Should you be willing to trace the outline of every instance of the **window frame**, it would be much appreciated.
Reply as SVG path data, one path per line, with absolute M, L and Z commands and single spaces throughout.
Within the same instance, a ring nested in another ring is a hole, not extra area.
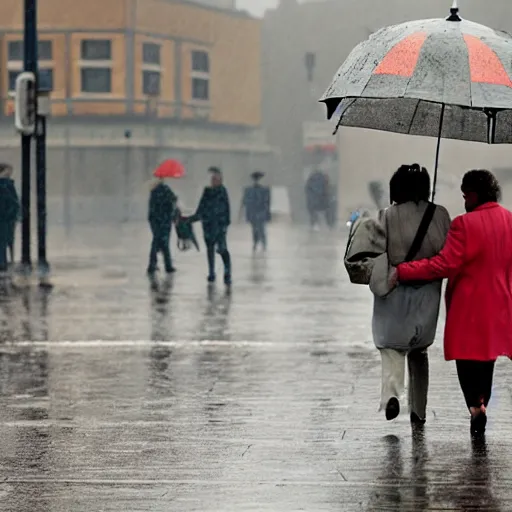
M 96 96 L 101 95 L 111 95 L 113 90 L 113 80 L 112 82 L 113 75 L 113 71 L 111 66 L 80 66 L 80 93 L 86 95 L 92 95 Z M 103 71 L 108 72 L 108 79 L 109 85 L 108 90 L 102 91 L 98 91 L 86 90 L 85 87 L 84 73 L 90 72 L 91 71 Z
M 15 85 L 16 79 L 19 74 L 23 72 L 23 69 L 19 69 L 13 68 L 9 69 L 8 67 L 7 72 L 7 93 L 15 93 Z M 53 67 L 41 67 L 38 71 L 40 75 L 42 71 L 43 72 L 49 72 L 51 79 L 50 78 L 51 87 L 48 89 L 44 89 L 50 91 L 54 91 L 54 71 Z M 11 75 L 15 74 L 15 75 L 12 81 L 12 88 L 11 85 Z
M 113 58 L 113 43 L 112 39 L 104 38 L 97 38 L 87 39 L 85 38 L 80 40 L 80 60 L 83 62 L 87 62 L 90 68 L 89 63 L 94 62 L 111 62 Z M 86 53 L 86 45 L 90 43 L 108 43 L 108 55 L 95 57 L 87 56 Z
M 190 82 L 190 95 L 192 103 L 207 104 L 211 102 L 211 64 L 210 53 L 205 49 L 191 49 L 191 59 L 190 63 L 191 67 Z M 202 81 L 206 83 L 206 93 L 207 98 L 199 98 L 194 95 L 196 81 Z M 202 54 L 206 56 L 206 65 L 203 70 L 195 69 L 194 55 L 197 54 Z
M 160 70 L 148 69 L 142 69 L 142 95 L 149 97 L 160 97 L 162 90 L 162 75 Z M 146 82 L 145 77 L 149 74 L 158 76 L 158 91 L 154 93 L 146 91 Z
M 156 66 L 161 67 L 162 49 L 162 45 L 158 43 L 151 41 L 144 41 L 142 44 L 142 64 L 148 66 Z M 146 58 L 146 49 L 151 48 L 157 48 L 158 50 L 157 54 L 156 54 L 158 58 L 154 61 L 150 59 L 148 61 Z

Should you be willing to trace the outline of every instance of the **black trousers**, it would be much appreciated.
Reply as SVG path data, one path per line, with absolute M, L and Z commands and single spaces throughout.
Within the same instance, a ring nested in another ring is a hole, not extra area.
M 495 361 L 479 361 L 457 360 L 456 365 L 460 385 L 465 398 L 468 409 L 472 407 L 479 408 L 483 404 L 487 406 L 491 397 Z

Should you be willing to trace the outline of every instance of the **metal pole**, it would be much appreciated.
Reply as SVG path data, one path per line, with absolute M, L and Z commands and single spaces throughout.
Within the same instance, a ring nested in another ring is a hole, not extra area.
M 69 125 L 66 129 L 65 142 L 65 166 L 63 207 L 63 213 L 66 236 L 70 236 L 71 226 L 71 175 L 72 169 L 71 169 L 70 146 L 70 130 Z
M 31 147 L 31 135 L 22 135 L 22 191 L 21 195 L 22 209 L 22 269 L 25 274 L 31 272 L 31 249 L 30 245 L 31 231 L 30 227 L 31 221 Z M 37 18 L 36 5 L 36 0 L 24 0 L 24 70 L 28 72 L 33 72 L 37 78 L 37 35 L 36 22 Z
M 47 260 L 46 241 L 47 229 L 46 176 L 46 117 L 38 115 L 37 120 L 36 145 L 36 169 L 37 191 L 37 222 L 38 244 L 38 261 L 39 271 L 42 279 L 48 275 L 49 267 Z

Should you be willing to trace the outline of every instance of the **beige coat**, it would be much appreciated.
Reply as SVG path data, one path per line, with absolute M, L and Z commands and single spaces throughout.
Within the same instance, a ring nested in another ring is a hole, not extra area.
M 417 203 L 409 202 L 401 205 L 394 205 L 379 213 L 379 218 L 385 234 L 387 250 L 386 255 L 379 259 L 373 270 L 371 288 L 374 293 L 374 308 L 372 324 L 374 341 L 378 348 L 392 348 L 405 351 L 427 347 L 433 343 L 437 326 L 441 294 L 441 282 L 435 282 L 420 286 L 400 285 L 389 294 L 378 293 L 378 289 L 385 289 L 389 265 L 395 266 L 404 261 L 415 237 L 428 203 L 424 202 Z M 418 260 L 435 256 L 443 248 L 450 225 L 450 218 L 446 208 L 438 206 L 419 252 L 414 259 Z

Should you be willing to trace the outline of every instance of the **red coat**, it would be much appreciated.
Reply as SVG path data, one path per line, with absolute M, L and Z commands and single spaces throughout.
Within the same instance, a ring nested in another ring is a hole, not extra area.
M 488 203 L 478 207 L 475 211 L 458 217 L 452 222 L 445 246 L 441 252 L 433 258 L 398 265 L 398 281 L 421 280 L 429 281 L 445 278 L 449 279 L 446 294 L 447 314 L 444 339 L 445 359 L 486 361 L 493 360 L 500 356 L 512 357 L 512 213 L 496 203 Z

